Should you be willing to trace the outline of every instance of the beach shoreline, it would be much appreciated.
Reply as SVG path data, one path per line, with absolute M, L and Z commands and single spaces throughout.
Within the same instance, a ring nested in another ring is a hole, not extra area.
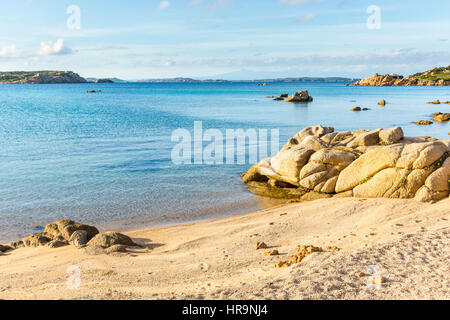
M 143 248 L 130 248 L 127 253 L 91 256 L 73 246 L 52 249 L 47 247 L 23 248 L 4 253 L 0 258 L 0 299 L 387 299 L 449 299 L 448 271 L 450 219 L 449 197 L 434 204 L 420 203 L 413 200 L 395 199 L 365 199 L 344 198 L 320 200 L 282 205 L 242 215 L 214 220 L 178 225 L 143 229 L 125 232 Z M 287 268 L 278 269 L 273 266 L 280 261 L 288 259 L 298 245 L 333 246 L 340 248 L 339 252 L 319 252 L 307 257 L 300 263 Z M 384 280 L 379 289 L 368 288 L 367 277 L 357 278 L 354 273 L 365 272 L 374 265 L 378 267 Z M 79 289 L 68 288 L 68 280 L 73 274 L 67 269 L 74 266 L 80 270 L 81 281 Z M 267 244 L 267 250 L 255 250 L 254 245 L 261 241 Z M 277 249 L 280 256 L 264 256 L 264 252 Z

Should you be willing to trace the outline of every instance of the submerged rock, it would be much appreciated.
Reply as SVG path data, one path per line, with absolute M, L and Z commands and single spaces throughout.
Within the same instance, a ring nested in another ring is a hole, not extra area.
M 433 122 L 428 120 L 420 120 L 412 123 L 415 123 L 413 124 L 420 125 L 429 125 L 433 124 Z
M 276 101 L 282 101 L 288 97 L 290 95 L 287 93 L 283 94 L 282 94 L 275 98 L 273 99 Z

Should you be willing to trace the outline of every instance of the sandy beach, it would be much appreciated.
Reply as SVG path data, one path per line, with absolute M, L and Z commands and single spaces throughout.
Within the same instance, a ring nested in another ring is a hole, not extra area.
M 91 256 L 73 246 L 51 249 L 46 247 L 17 249 L 0 255 L 0 299 L 302 299 L 450 299 L 450 280 L 449 275 L 450 198 L 434 204 L 419 203 L 414 200 L 335 198 L 283 205 L 244 215 L 218 220 L 126 232 L 143 249 L 129 249 L 127 253 Z M 311 254 L 300 263 L 287 268 L 274 268 L 275 263 L 288 259 L 299 245 L 334 246 L 340 248 L 340 252 L 319 252 Z M 370 276 L 355 277 L 356 272 L 368 273 L 368 267 L 375 265 L 383 280 L 379 287 L 368 286 Z M 80 269 L 80 288 L 69 289 L 67 285 L 72 265 Z M 254 245 L 260 241 L 265 242 L 269 248 L 264 250 L 255 250 Z M 265 251 L 278 249 L 280 256 L 263 256 Z

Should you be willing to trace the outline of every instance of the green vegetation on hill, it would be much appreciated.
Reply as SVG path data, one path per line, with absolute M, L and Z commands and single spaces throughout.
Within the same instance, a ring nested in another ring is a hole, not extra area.
M 410 77 L 414 79 L 421 80 L 437 81 L 440 80 L 450 80 L 450 66 L 446 66 L 448 67 L 438 67 L 427 71 L 422 73 L 417 73 L 411 76 Z
M 87 81 L 76 73 L 69 71 L 15 71 L 13 72 L 0 72 L 0 83 L 21 83 L 25 84 L 30 83 L 30 84 L 49 83 L 83 83 Z

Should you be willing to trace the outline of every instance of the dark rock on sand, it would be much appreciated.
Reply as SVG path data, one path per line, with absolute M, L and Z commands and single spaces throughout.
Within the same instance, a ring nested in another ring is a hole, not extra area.
M 87 244 L 88 240 L 87 230 L 78 230 L 74 232 L 73 232 L 70 238 L 69 239 L 69 244 L 76 246 L 81 246 Z
M 52 237 L 53 240 L 59 237 L 63 240 L 68 241 L 70 240 L 72 234 L 76 231 L 82 230 L 86 231 L 88 241 L 100 232 L 98 230 L 96 227 L 77 223 L 71 220 L 59 220 L 47 225 L 44 230 L 44 232 Z
M 47 245 L 48 247 L 53 248 L 57 248 L 65 246 L 69 245 L 68 244 L 66 241 L 54 240 L 52 241 L 50 241 Z
M 132 239 L 125 235 L 117 232 L 104 232 L 98 234 L 90 240 L 87 244 L 88 246 L 97 245 L 104 247 L 110 247 L 115 245 L 136 246 L 137 246 L 132 240 Z
M 13 249 L 12 247 L 4 245 L 0 245 L 0 252 L 5 252 Z

